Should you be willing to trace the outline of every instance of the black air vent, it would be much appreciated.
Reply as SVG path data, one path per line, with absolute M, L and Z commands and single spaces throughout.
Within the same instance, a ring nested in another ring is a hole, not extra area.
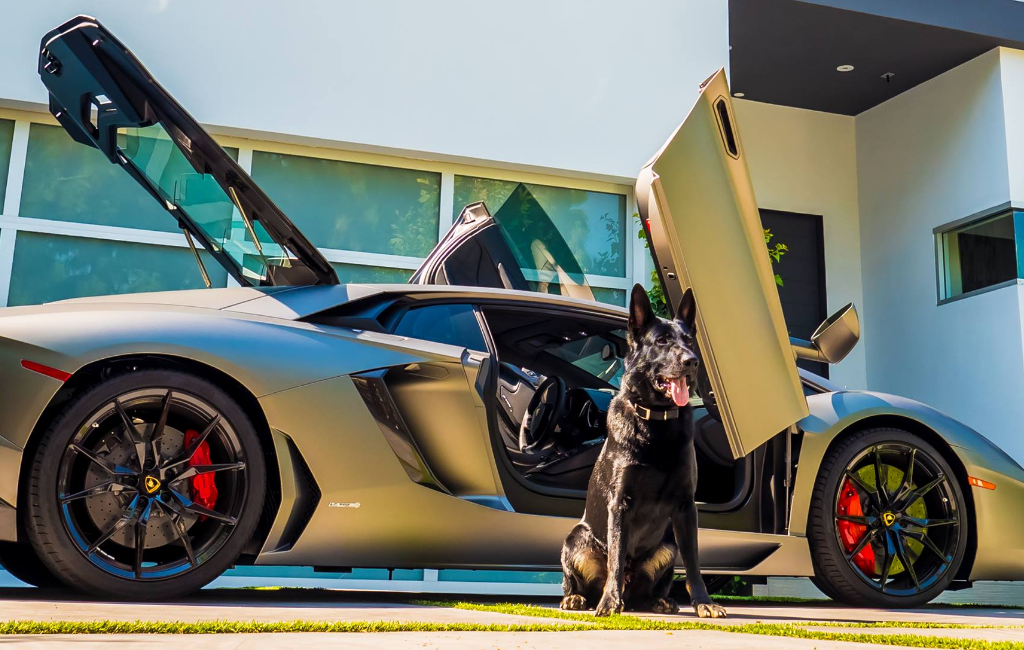
M 739 156 L 738 147 L 733 126 L 725 98 L 719 98 L 715 104 L 715 109 L 717 114 L 726 148 L 730 156 L 737 159 Z

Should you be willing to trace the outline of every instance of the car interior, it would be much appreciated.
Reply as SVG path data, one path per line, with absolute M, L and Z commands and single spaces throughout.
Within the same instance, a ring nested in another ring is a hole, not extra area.
M 533 309 L 483 306 L 483 312 L 493 343 L 499 366 L 496 397 L 497 433 L 510 461 L 523 480 L 539 488 L 557 488 L 584 492 L 606 435 L 607 410 L 621 380 L 627 348 L 626 335 L 620 323 L 598 320 L 583 320 L 578 313 L 561 314 Z M 722 425 L 696 402 L 697 437 L 695 442 L 699 468 L 698 501 L 722 504 L 732 502 L 747 483 L 748 462 L 733 460 Z

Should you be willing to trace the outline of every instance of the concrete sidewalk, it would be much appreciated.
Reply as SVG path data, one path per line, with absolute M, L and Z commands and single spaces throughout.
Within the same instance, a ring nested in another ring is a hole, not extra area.
M 634 631 L 596 631 L 590 632 L 491 633 L 487 632 L 453 633 L 311 634 L 215 635 L 128 635 L 28 637 L 0 637 L 0 644 L 7 648 L 57 649 L 73 643 L 75 647 L 96 650 L 118 647 L 140 647 L 149 650 L 179 650 L 185 644 L 192 650 L 261 650 L 342 648 L 356 650 L 472 650 L 483 649 L 506 650 L 579 650 L 583 648 L 597 650 L 641 647 L 647 650 L 741 649 L 746 650 L 831 650 L 892 649 L 892 646 L 775 637 L 710 631 L 662 632 Z
M 70 592 L 27 589 L 0 589 L 0 621 L 162 621 L 166 622 L 253 621 L 392 622 L 490 624 L 566 624 L 565 620 L 410 604 L 409 596 L 329 590 L 207 590 L 194 597 L 166 603 L 96 602 Z M 508 632 L 407 632 L 332 634 L 316 633 L 296 634 L 150 635 L 2 636 L 0 646 L 54 648 L 71 641 L 82 647 L 109 647 L 115 643 L 144 643 L 148 649 L 187 643 L 192 650 L 211 648 L 321 647 L 334 644 L 354 648 L 538 648 L 619 647 L 626 643 L 653 648 L 842 648 L 883 646 L 714 631 L 678 631 Z M 729 619 L 710 621 L 726 628 L 747 622 L 806 624 L 805 629 L 858 634 L 909 634 L 1024 643 L 1024 610 L 997 608 L 930 607 L 902 611 L 844 608 L 828 602 L 803 604 L 775 604 L 760 602 L 728 602 Z M 986 629 L 949 629 L 847 628 L 827 627 L 829 623 L 891 621 L 998 626 Z M 645 618 L 676 622 L 698 620 L 688 607 L 677 616 L 639 614 Z M 558 601 L 538 598 L 534 603 L 554 610 Z

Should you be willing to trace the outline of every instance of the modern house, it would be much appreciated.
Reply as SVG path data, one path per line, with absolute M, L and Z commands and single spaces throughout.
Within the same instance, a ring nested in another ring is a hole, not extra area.
M 343 282 L 387 282 L 407 279 L 468 201 L 483 200 L 495 211 L 518 181 L 528 184 L 571 245 L 586 252 L 588 278 L 603 301 L 622 304 L 633 282 L 650 282 L 650 260 L 637 231 L 632 184 L 636 174 L 686 114 L 702 80 L 723 66 L 728 70 L 741 137 L 766 229 L 790 249 L 775 266 L 785 285 L 779 288 L 792 335 L 805 337 L 826 315 L 853 301 L 862 317 L 862 342 L 848 358 L 828 371 L 839 384 L 902 394 L 928 403 L 976 428 L 1024 463 L 1024 2 L 1013 0 L 686 0 L 524 0 L 510 4 L 448 0 L 347 3 L 301 0 L 271 9 L 238 0 L 142 0 L 135 2 L 54 0 L 5 6 L 5 37 L 0 40 L 0 307 L 97 294 L 202 287 L 202 279 L 181 232 L 136 185 L 95 151 L 73 143 L 50 117 L 36 67 L 40 35 L 86 7 L 133 50 L 162 84 L 203 123 L 334 264 Z M 467 572 L 408 572 L 395 576 L 412 580 L 481 580 Z M 230 281 L 213 273 L 216 286 Z

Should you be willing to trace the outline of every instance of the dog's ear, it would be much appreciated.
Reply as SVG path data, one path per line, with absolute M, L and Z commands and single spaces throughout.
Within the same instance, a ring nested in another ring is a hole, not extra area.
M 647 293 L 644 287 L 638 283 L 633 288 L 631 293 L 628 325 L 630 333 L 634 339 L 638 339 L 646 330 L 654 320 L 655 316 Z
M 688 288 L 684 294 L 678 309 L 676 318 L 683 323 L 690 332 L 694 332 L 695 326 L 696 306 L 692 288 Z

